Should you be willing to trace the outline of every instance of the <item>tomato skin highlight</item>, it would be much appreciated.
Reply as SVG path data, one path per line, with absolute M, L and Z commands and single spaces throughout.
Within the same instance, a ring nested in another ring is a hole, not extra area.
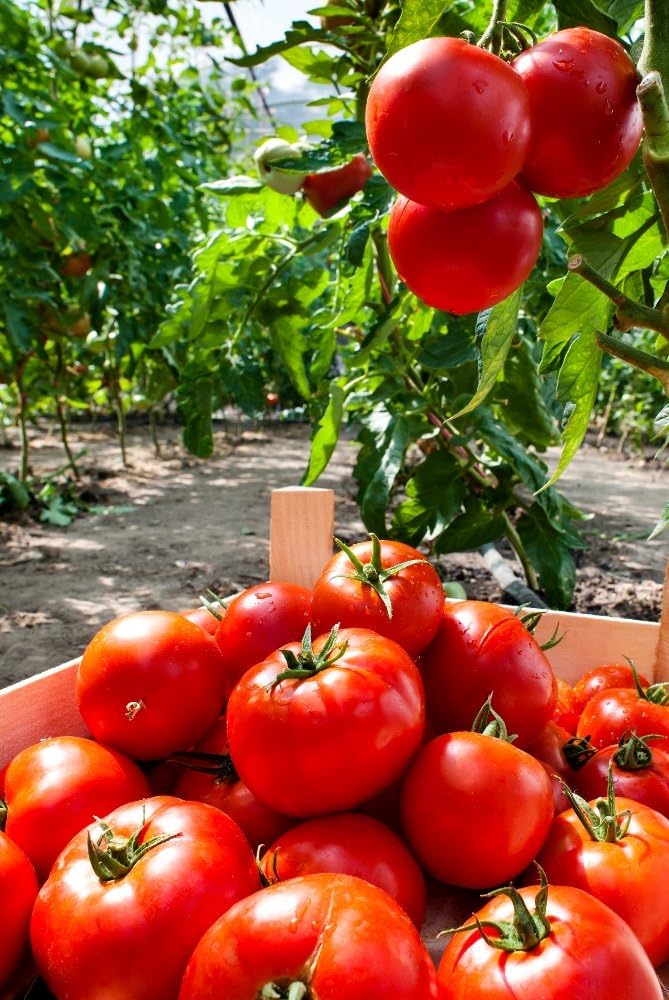
M 402 648 L 390 640 L 364 629 L 341 629 L 336 642 L 348 644 L 344 653 L 335 663 L 310 678 L 273 683 L 287 665 L 279 650 L 246 673 L 230 697 L 227 714 L 231 754 L 242 781 L 263 801 L 281 813 L 303 817 L 355 808 L 391 784 L 401 773 L 420 744 L 425 726 L 423 684 L 414 662 Z M 319 653 L 329 637 L 325 635 L 314 640 L 313 649 Z M 294 643 L 285 647 L 298 655 L 301 647 Z
M 369 92 L 365 118 L 368 142 L 376 166 L 396 190 L 414 202 L 447 210 L 472 206 L 489 200 L 510 183 L 523 167 L 530 140 L 529 96 L 520 77 L 500 58 L 459 38 L 436 37 L 414 42 L 394 54 L 377 72 Z
M 38 882 L 35 871 L 27 855 L 6 833 L 0 832 L 0 897 L 2 901 L 3 915 L 2 933 L 0 935 L 0 994 L 11 978 L 17 971 L 22 961 L 28 953 L 30 918 L 38 890 Z
M 506 953 L 487 944 L 477 930 L 453 934 L 439 963 L 439 1000 L 506 1000 L 512 997 L 530 997 L 545 1000 L 598 1000 L 661 1000 L 663 992 L 652 966 L 635 935 L 620 917 L 588 893 L 571 887 L 549 886 L 547 912 L 552 933 L 531 950 Z M 477 915 L 482 920 L 508 921 L 513 918 L 512 902 L 506 897 L 498 896 L 481 908 Z M 537 886 L 520 890 L 520 894 L 532 910 Z
M 79 711 L 93 736 L 102 743 L 117 748 L 135 759 L 154 760 L 191 746 L 210 728 L 220 713 L 224 695 L 224 667 L 216 642 L 199 626 L 173 611 L 144 611 L 126 614 L 109 622 L 96 634 L 84 652 L 77 673 L 76 694 Z
M 41 881 L 45 880 L 57 856 L 75 834 L 93 821 L 96 815 L 104 815 L 120 805 L 149 795 L 148 781 L 135 763 L 117 751 L 81 737 L 62 736 L 46 739 L 19 752 L 9 764 L 4 777 L 4 796 L 8 807 L 6 832 L 29 856 Z
M 76 836 L 60 856 L 38 896 L 31 921 L 31 941 L 38 970 L 53 993 L 62 1000 L 88 1000 L 100 996 L 110 1000 L 176 1000 L 183 972 L 192 950 L 205 930 L 231 905 L 257 890 L 258 876 L 252 852 L 237 825 L 220 811 L 201 803 L 189 803 L 163 795 L 127 805 L 105 817 L 115 834 L 129 837 L 141 826 L 140 843 L 156 836 L 179 834 L 148 851 L 121 880 L 101 883 L 89 862 L 85 830 Z M 90 829 L 94 841 L 102 830 L 96 823 Z
M 264 986 L 275 981 L 283 985 L 299 979 L 308 986 L 309 996 L 324 1000 L 389 1000 L 390 996 L 404 1000 L 437 1000 L 436 972 L 431 959 L 413 924 L 391 897 L 377 887 L 347 875 L 316 874 L 279 883 L 238 903 L 209 929 L 195 948 L 183 980 L 178 1000 L 256 1000 Z
M 669 885 L 669 820 L 655 811 L 630 799 L 616 797 L 617 812 L 631 811 L 631 819 L 628 834 L 616 843 L 592 840 L 572 808 L 556 817 L 537 861 L 545 871 L 550 882 L 582 889 L 590 893 L 617 913 L 628 923 L 645 949 L 653 965 L 659 966 L 669 959 L 669 910 L 660 903 L 659 887 Z
M 347 163 L 341 166 L 305 176 L 302 186 L 302 190 L 308 202 L 321 216 L 328 216 L 364 187 L 365 183 L 372 175 L 372 169 L 365 155 L 360 152 Z
M 398 643 L 414 658 L 429 644 L 438 629 L 445 600 L 440 580 L 436 570 L 420 552 L 411 546 L 388 540 L 381 540 L 381 564 L 384 569 L 412 559 L 421 559 L 420 563 L 409 567 L 388 578 L 384 584 L 393 612 L 390 619 L 380 596 L 371 585 L 349 578 L 354 568 L 346 553 L 341 550 L 329 560 L 315 584 L 313 592 L 312 619 L 315 634 L 322 634 L 339 622 L 344 629 L 349 627 L 370 629 Z M 372 541 L 365 541 L 352 545 L 351 549 L 363 564 L 369 564 L 372 552 Z
M 469 729 L 488 696 L 493 693 L 492 707 L 502 716 L 510 734 L 517 734 L 516 746 L 527 747 L 535 740 L 551 717 L 556 697 L 556 683 L 550 663 L 534 638 L 511 612 L 494 604 L 476 601 L 463 601 L 445 606 L 437 636 L 421 657 L 423 678 L 430 719 L 437 733 Z
M 638 77 L 634 64 L 618 41 L 585 27 L 576 27 L 559 31 L 516 57 L 512 66 L 525 83 L 531 107 L 532 135 L 521 178 L 531 190 L 544 195 L 567 198 L 586 196 L 607 185 L 626 169 L 639 147 L 643 126 L 641 112 L 636 96 Z
M 542 247 L 543 223 L 539 207 L 532 194 L 514 181 L 488 201 L 472 207 L 449 211 L 423 205 L 399 196 L 391 211 L 388 229 L 389 251 L 400 278 L 419 299 L 431 307 L 458 315 L 481 311 L 502 301 L 522 284 L 534 268 Z
M 515 877 L 532 861 L 545 839 L 554 816 L 553 794 L 550 780 L 541 763 L 508 742 L 473 732 L 457 732 L 443 735 L 422 747 L 410 765 L 403 783 L 401 805 L 404 831 L 409 844 L 427 872 L 444 883 L 465 888 L 483 889 L 502 884 Z
M 396 900 L 419 930 L 424 921 L 426 909 L 426 885 L 421 869 L 399 837 L 378 821 L 361 814 L 343 813 L 313 819 L 297 825 L 282 835 L 267 849 L 261 860 L 262 870 L 269 879 L 278 876 L 280 881 L 321 872 L 353 875 L 381 888 Z

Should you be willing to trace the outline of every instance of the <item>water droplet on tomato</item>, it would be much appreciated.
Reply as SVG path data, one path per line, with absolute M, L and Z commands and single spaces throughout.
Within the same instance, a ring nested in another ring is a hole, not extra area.
M 515 138 L 515 134 L 513 130 L 504 130 L 503 135 L 502 133 L 503 142 L 507 144 L 511 144 Z
M 484 80 L 474 80 L 473 85 L 474 89 L 480 94 L 484 93 L 488 86 L 488 82 Z
M 607 83 L 604 81 L 599 81 L 596 85 L 595 89 L 599 94 L 606 92 L 607 88 Z
M 604 110 L 607 115 L 614 115 L 614 107 L 612 103 L 609 99 L 606 99 L 604 103 Z
M 564 72 L 569 72 L 573 69 L 574 59 L 565 57 L 557 60 L 553 60 L 553 66 L 558 70 Z

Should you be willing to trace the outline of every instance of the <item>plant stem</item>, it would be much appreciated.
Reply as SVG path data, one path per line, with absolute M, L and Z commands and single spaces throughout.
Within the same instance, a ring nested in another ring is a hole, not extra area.
M 630 345 L 625 344 L 613 337 L 597 332 L 596 337 L 599 348 L 607 353 L 618 358 L 656 378 L 664 388 L 665 392 L 669 397 L 669 363 L 637 349 Z
M 507 0 L 493 0 L 493 9 L 490 21 L 484 33 L 479 40 L 478 47 L 485 48 L 489 47 L 496 55 L 500 53 L 502 42 L 502 29 L 499 22 L 505 20 L 508 6 Z
M 21 384 L 19 383 L 18 388 L 19 408 L 18 415 L 21 444 L 20 473 L 19 477 L 22 484 L 26 485 L 29 473 L 29 439 L 27 427 L 27 420 L 28 400 Z
M 644 76 L 654 71 L 658 72 L 666 83 L 669 79 L 669 5 L 666 0 L 645 0 L 644 42 L 638 65 L 639 72 Z
M 69 444 L 65 409 L 62 399 L 59 395 L 56 400 L 56 408 L 62 444 L 68 460 L 68 464 L 75 478 L 79 481 L 80 477 L 77 465 Z
M 272 127 L 276 129 L 277 122 L 269 106 L 263 85 L 262 86 L 256 74 L 254 67 L 250 65 L 249 69 L 249 74 L 255 85 L 263 109 Z M 244 55 L 248 55 L 248 49 L 245 43 L 235 16 L 231 6 L 229 2 L 223 2 L 223 6 L 237 42 Z
M 507 537 L 522 566 L 528 586 L 536 592 L 539 588 L 539 582 L 536 572 L 529 559 L 519 535 L 507 512 L 505 510 L 502 515 L 505 524 Z
M 653 70 L 644 77 L 636 90 L 643 117 L 646 136 L 643 147 L 644 165 L 658 204 L 666 233 L 669 234 L 669 108 L 665 83 L 669 86 L 669 77 L 663 78 L 658 71 Z
M 161 449 L 157 431 L 157 427 L 156 412 L 154 407 L 151 407 L 149 414 L 149 424 L 151 437 L 156 457 L 161 458 Z
M 650 329 L 660 333 L 669 340 L 669 315 L 659 310 L 643 305 L 632 300 L 598 272 L 581 255 L 574 255 L 569 259 L 568 267 L 570 271 L 579 275 L 601 291 L 605 295 L 616 305 L 616 324 L 618 329 L 626 331 L 633 327 Z

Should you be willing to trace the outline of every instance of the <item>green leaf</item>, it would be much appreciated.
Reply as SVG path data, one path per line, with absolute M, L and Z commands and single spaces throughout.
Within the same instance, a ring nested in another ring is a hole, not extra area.
M 442 16 L 456 5 L 456 0 L 404 0 L 402 7 L 402 14 L 398 21 L 389 46 L 387 58 L 399 50 L 434 33 Z
M 537 571 L 542 591 L 551 607 L 565 610 L 570 605 L 576 579 L 575 566 L 569 538 L 551 520 L 544 509 L 538 504 L 533 504 L 516 523 L 517 530 L 530 561 Z
M 368 530 L 385 536 L 386 512 L 390 501 L 391 491 L 402 465 L 404 454 L 409 442 L 408 422 L 404 416 L 390 413 L 382 403 L 363 418 L 365 425 L 359 435 L 363 445 L 359 453 L 354 472 L 355 477 L 359 485 L 358 500 L 363 521 Z
M 359 267 L 363 263 L 365 250 L 369 239 L 370 233 L 369 223 L 365 222 L 355 228 L 351 233 L 347 241 L 345 249 L 345 256 L 348 262 L 355 267 Z
M 664 507 L 659 520 L 648 537 L 649 541 L 657 537 L 669 527 L 669 501 Z
M 583 334 L 590 334 L 608 327 L 613 305 L 605 295 L 578 275 L 568 274 L 539 329 L 539 339 L 550 342 L 553 350 L 560 350 L 572 337 Z M 542 360 L 540 371 L 544 371 L 548 368 L 546 361 Z
M 316 41 L 341 46 L 341 41 L 335 33 L 328 32 L 305 21 L 296 21 L 286 33 L 284 38 L 264 47 L 258 47 L 255 52 L 238 57 L 227 57 L 227 61 L 241 67 L 253 67 L 259 65 L 274 56 L 279 55 L 296 46 Z
M 600 6 L 612 17 L 617 21 L 619 34 L 626 34 L 636 21 L 644 17 L 644 0 L 600 0 Z
M 393 533 L 408 543 L 415 545 L 422 541 L 427 534 L 440 535 L 460 512 L 467 490 L 457 462 L 449 452 L 443 449 L 438 449 L 426 457 L 417 468 L 405 487 L 406 497 L 396 508 L 393 519 Z
M 334 122 L 330 136 L 317 145 L 311 146 L 298 155 L 272 161 L 272 169 L 290 173 L 312 173 L 330 169 L 347 162 L 356 154 L 366 149 L 366 134 L 363 122 L 343 120 Z
M 239 175 L 231 177 L 198 185 L 200 190 L 207 190 L 219 195 L 230 196 L 234 195 L 247 194 L 251 192 L 262 190 L 264 186 L 262 182 L 259 178 L 255 178 L 244 175 Z
M 569 464 L 582 442 L 589 425 L 591 413 L 597 396 L 602 355 L 593 332 L 578 337 L 570 346 L 559 374 L 557 392 L 559 400 L 566 404 L 565 409 L 567 419 L 562 431 L 563 450 L 557 467 L 549 480 L 542 489 L 546 489 L 558 480 Z
M 12 475 L 4 470 L 0 469 L 0 499 L 4 493 L 11 499 L 11 508 L 16 509 L 23 510 L 27 508 L 30 502 L 30 495 L 25 485 Z
M 274 347 L 282 361 L 293 384 L 305 401 L 310 398 L 312 391 L 305 364 L 305 356 L 307 349 L 307 343 L 302 326 L 301 315 L 289 315 L 276 318 L 272 328 L 272 338 Z
M 616 21 L 605 13 L 591 0 L 554 0 L 554 5 L 558 14 L 559 29 L 570 27 L 586 26 L 614 38 L 617 37 L 618 26 Z
M 517 331 L 517 323 L 522 291 L 520 288 L 505 300 L 486 312 L 480 314 L 477 326 L 477 334 L 482 336 L 480 348 L 480 366 L 478 387 L 474 395 L 467 405 L 453 415 L 454 420 L 475 409 L 486 397 L 492 389 L 503 369 L 509 349 Z
M 25 310 L 11 301 L 7 301 L 4 305 L 4 314 L 7 327 L 11 341 L 15 348 L 22 353 L 26 353 L 31 349 L 32 343 L 32 327 L 29 316 Z
M 505 532 L 505 523 L 502 516 L 492 511 L 480 498 L 471 495 L 466 498 L 464 512 L 458 517 L 454 519 L 437 541 L 436 546 L 436 552 L 441 554 L 473 550 L 484 544 L 495 541 L 504 536 Z
M 330 382 L 330 396 L 328 404 L 323 415 L 318 422 L 315 432 L 312 438 L 308 466 L 302 481 L 302 485 L 309 486 L 315 483 L 327 466 L 337 444 L 344 408 L 346 394 L 342 386 L 335 382 Z
M 213 451 L 212 409 L 213 381 L 208 366 L 201 361 L 188 362 L 182 373 L 177 390 L 177 402 L 179 413 L 184 425 L 183 434 L 183 441 L 188 450 L 201 459 L 210 457 Z
M 476 360 L 478 355 L 476 349 L 473 323 L 468 319 L 449 318 L 447 328 L 440 329 L 437 325 L 442 319 L 443 314 L 437 314 L 435 323 L 436 329 L 424 338 L 416 360 L 421 367 L 438 372 L 445 372 Z
M 44 142 L 39 144 L 39 151 L 40 155 L 44 155 L 50 159 L 70 164 L 76 165 L 80 168 L 92 170 L 91 164 L 83 160 L 76 154 L 60 148 L 49 142 Z

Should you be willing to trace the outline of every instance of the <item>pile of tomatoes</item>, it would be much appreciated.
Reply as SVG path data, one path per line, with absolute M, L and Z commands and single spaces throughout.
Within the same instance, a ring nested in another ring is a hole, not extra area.
M 35 975 L 58 1000 L 383 1000 L 496 1000 L 513 996 L 589 1000 L 661 1000 L 656 970 L 669 956 L 669 690 L 646 682 L 629 663 L 601 666 L 572 687 L 558 681 L 531 630 L 537 617 L 478 601 L 446 602 L 437 571 L 417 549 L 373 537 L 338 549 L 312 589 L 272 581 L 252 587 L 230 601 L 187 612 L 148 611 L 127 614 L 103 626 L 82 655 L 75 686 L 79 710 L 92 738 L 53 736 L 21 751 L 0 774 L 6 828 L 0 835 L 0 894 L 4 902 L 0 954 L 0 998 L 22 997 Z M 488 891 L 488 901 L 465 926 L 453 931 L 437 969 L 421 937 L 429 885 L 435 881 L 463 890 Z
M 523 283 L 536 263 L 542 244 L 542 215 L 533 193 L 560 199 L 586 196 L 607 185 L 629 165 L 641 141 L 642 119 L 636 96 L 637 70 L 625 50 L 616 40 L 582 26 L 563 30 L 526 49 L 509 64 L 487 49 L 451 36 L 419 40 L 394 54 L 381 68 L 371 86 L 366 111 L 367 138 L 375 165 L 400 194 L 391 212 L 388 234 L 390 254 L 404 283 L 428 305 L 457 314 L 479 311 L 500 302 Z

